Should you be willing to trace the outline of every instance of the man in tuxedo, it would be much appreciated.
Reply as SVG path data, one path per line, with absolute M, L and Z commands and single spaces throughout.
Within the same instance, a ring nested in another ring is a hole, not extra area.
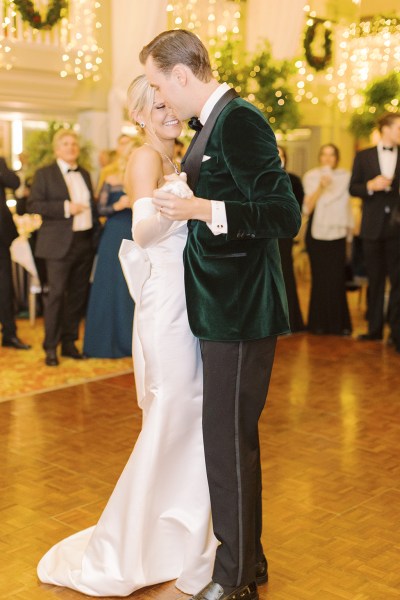
M 396 349 L 400 354 L 400 226 L 394 222 L 393 213 L 400 203 L 399 187 L 400 183 L 400 113 L 387 113 L 381 117 L 377 124 L 382 137 L 377 146 L 360 151 L 355 157 L 350 185 L 350 193 L 354 196 L 362 198 L 363 206 L 360 237 L 362 238 L 365 264 L 368 280 L 368 332 L 359 336 L 359 340 L 381 340 L 383 336 L 384 316 L 384 297 L 387 276 L 390 280 L 389 317 L 391 337 Z
M 14 314 L 13 297 L 12 269 L 11 264 L 10 246 L 13 240 L 19 236 L 11 213 L 6 203 L 6 199 L 5 188 L 17 189 L 20 185 L 20 181 L 17 175 L 11 170 L 7 166 L 5 159 L 0 157 L 0 320 L 2 327 L 2 345 L 6 347 L 11 347 L 25 350 L 32 347 L 24 343 L 18 338 Z
M 45 259 L 47 273 L 48 291 L 44 308 L 45 336 L 43 346 L 46 353 L 45 363 L 49 366 L 58 366 L 57 346 L 61 340 L 61 355 L 77 359 L 84 358 L 75 345 L 78 336 L 79 324 L 85 309 L 99 225 L 94 202 L 92 186 L 89 173 L 77 165 L 80 149 L 77 135 L 71 130 L 59 130 L 53 140 L 56 161 L 50 165 L 40 169 L 36 172 L 28 200 L 28 211 L 42 215 L 42 224 L 39 230 L 35 250 L 35 256 Z
M 161 33 L 141 51 L 140 57 L 150 83 L 174 109 L 179 119 L 199 117 L 194 124 L 198 131 L 182 162 L 189 184 L 196 195 L 190 200 L 182 200 L 168 193 L 155 191 L 154 205 L 169 219 L 189 221 L 188 239 L 184 254 L 186 296 L 189 321 L 193 333 L 200 339 L 204 372 L 203 430 L 206 464 L 210 492 L 214 532 L 220 544 L 217 550 L 212 580 L 193 600 L 254 600 L 258 598 L 257 585 L 268 580 L 267 564 L 261 543 L 261 477 L 258 421 L 266 399 L 274 356 L 277 335 L 289 331 L 286 299 L 280 262 L 277 237 L 294 237 L 300 226 L 300 212 L 287 175 L 281 166 L 274 135 L 263 115 L 253 106 L 243 100 L 226 84 L 221 85 L 213 78 L 207 51 L 196 35 L 183 29 Z

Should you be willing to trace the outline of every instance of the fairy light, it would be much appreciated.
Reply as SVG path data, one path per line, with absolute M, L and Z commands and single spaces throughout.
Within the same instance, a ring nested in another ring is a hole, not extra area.
M 219 44 L 226 42 L 230 38 L 241 39 L 241 35 L 242 3 L 246 0 L 210 0 L 200 1 L 198 0 L 192 0 L 188 1 L 181 1 L 168 3 L 166 9 L 169 29 L 180 28 L 185 28 L 199 35 L 203 41 L 204 40 L 211 50 L 211 56 L 217 58 L 215 53 Z
M 338 82 L 337 86 L 339 91 L 338 96 L 343 109 L 356 109 L 360 107 L 360 95 L 356 93 L 365 89 L 369 82 L 373 79 L 387 75 L 391 72 L 400 73 L 400 20 L 396 18 L 389 18 L 379 17 L 374 19 L 362 20 L 358 22 L 351 23 L 349 27 L 342 31 L 341 40 L 338 45 L 338 61 L 339 65 L 336 75 Z
M 100 67 L 102 63 L 102 57 L 103 49 L 97 44 L 96 33 L 102 26 L 97 16 L 98 11 L 101 7 L 101 3 L 97 0 L 76 0 L 69 4 L 69 13 L 67 17 L 62 20 L 62 34 L 65 44 L 64 51 L 62 57 L 63 66 L 60 72 L 60 76 L 64 78 L 70 76 L 76 77 L 78 81 L 90 79 L 97 82 L 100 78 Z
M 62 78 L 73 76 L 79 80 L 90 79 L 97 82 L 100 78 L 100 70 L 102 50 L 97 43 L 97 33 L 103 26 L 97 17 L 97 13 L 101 6 L 100 0 L 75 0 L 68 3 L 68 9 L 54 28 L 51 34 L 52 42 L 61 51 L 60 60 L 62 66 L 59 73 Z M 47 31 L 28 26 L 23 22 L 12 0 L 5 2 L 0 1 L 2 21 L 0 18 L 0 68 L 11 69 L 14 61 L 12 54 L 13 45 L 17 46 L 21 40 L 25 42 L 38 44 L 49 43 L 49 35 Z M 48 10 L 48 2 L 41 0 L 34 4 L 39 5 L 39 9 Z
M 333 25 L 329 20 L 324 20 L 324 26 L 335 31 L 335 65 L 329 67 L 323 71 L 317 72 L 304 60 L 298 60 L 294 63 L 297 70 L 296 80 L 297 92 L 295 98 L 296 102 L 307 100 L 316 105 L 321 99 L 314 93 L 318 88 L 320 95 L 324 94 L 324 102 L 329 105 L 336 101 L 341 112 L 349 110 L 359 110 L 363 103 L 362 91 L 373 79 L 387 75 L 391 72 L 400 73 L 400 19 L 395 17 L 375 17 L 377 18 L 362 19 L 347 26 L 340 24 Z M 315 22 L 317 15 L 308 2 L 304 5 L 305 21 L 308 26 L 312 26 Z M 390 103 L 388 110 L 398 111 L 398 103 L 394 104 Z M 353 0 L 353 4 L 361 5 L 360 0 Z M 329 92 L 325 89 L 329 86 Z
M 12 11 L 8 14 L 5 10 L 3 14 L 3 19 L 1 23 L 0 30 L 0 69 L 10 70 L 12 68 L 13 64 L 12 47 L 10 41 L 13 37 L 12 34 L 15 30 L 12 24 L 12 18 L 15 17 L 15 13 L 16 12 Z

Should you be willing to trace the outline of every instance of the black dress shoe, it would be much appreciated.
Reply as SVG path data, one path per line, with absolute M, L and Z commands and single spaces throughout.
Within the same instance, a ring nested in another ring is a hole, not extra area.
M 262 560 L 257 563 L 256 564 L 256 582 L 258 586 L 264 584 L 268 582 L 268 564 L 267 560 L 264 555 Z
M 57 357 L 56 350 L 47 350 L 46 353 L 45 364 L 48 366 L 58 366 L 59 362 Z
M 69 357 L 75 359 L 80 360 L 84 358 L 84 355 L 80 352 L 79 351 L 74 344 L 70 344 L 68 345 L 62 346 L 61 356 Z
M 229 592 L 225 592 L 223 587 L 219 584 L 211 581 L 208 585 L 195 595 L 190 598 L 190 600 L 259 600 L 256 583 L 252 581 L 250 584 L 237 587 Z
M 357 340 L 362 341 L 377 341 L 382 340 L 382 336 L 377 335 L 373 334 L 365 333 L 367 334 L 361 334 L 357 336 Z
M 31 346 L 22 342 L 17 336 L 12 336 L 14 337 L 7 338 L 3 338 L 2 342 L 2 346 L 5 347 L 12 347 L 16 349 L 22 350 L 26 350 L 31 349 Z

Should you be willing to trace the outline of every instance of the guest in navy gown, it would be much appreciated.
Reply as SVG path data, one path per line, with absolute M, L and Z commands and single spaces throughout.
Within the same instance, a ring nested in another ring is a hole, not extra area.
M 118 254 L 122 239 L 131 239 L 132 213 L 130 202 L 123 188 L 123 181 L 126 161 L 133 148 L 133 144 L 124 144 L 124 152 L 120 154 L 116 162 L 114 173 L 108 174 L 101 188 L 98 203 L 98 211 L 100 215 L 107 218 L 99 245 L 94 277 L 90 293 L 86 322 L 84 341 L 84 354 L 89 357 L 108 358 L 128 357 L 132 355 L 132 335 L 134 304 L 129 292 L 119 263 Z

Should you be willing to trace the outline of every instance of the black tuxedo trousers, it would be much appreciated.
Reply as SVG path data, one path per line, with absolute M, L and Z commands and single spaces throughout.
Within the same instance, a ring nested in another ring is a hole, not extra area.
M 390 281 L 390 290 L 388 312 L 388 318 L 392 338 L 397 349 L 400 350 L 400 234 L 396 237 L 391 237 L 375 240 L 363 239 L 363 248 L 368 281 L 368 333 L 379 338 L 383 336 L 384 320 L 384 301 L 387 276 Z
M 49 291 L 44 301 L 45 340 L 43 346 L 45 350 L 54 350 L 59 342 L 66 344 L 72 343 L 78 339 L 79 329 L 79 323 L 84 314 L 89 288 L 89 280 L 94 258 L 93 233 L 91 229 L 90 231 L 78 232 L 73 233 L 73 240 L 67 253 L 62 259 L 46 259 L 46 266 Z
M 0 242 L 0 321 L 2 328 L 3 338 L 9 338 L 16 335 L 16 327 L 14 315 L 13 296 L 12 273 L 11 257 L 9 247 Z
M 263 550 L 261 542 L 262 516 L 261 494 L 262 490 L 258 422 L 266 401 L 276 345 L 276 336 L 258 340 L 231 342 L 200 341 L 204 370 L 203 413 L 203 431 L 206 466 L 210 493 L 214 532 L 220 544 L 217 550 L 212 580 L 226 587 L 235 587 L 255 580 L 255 564 L 263 558 Z

